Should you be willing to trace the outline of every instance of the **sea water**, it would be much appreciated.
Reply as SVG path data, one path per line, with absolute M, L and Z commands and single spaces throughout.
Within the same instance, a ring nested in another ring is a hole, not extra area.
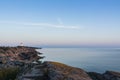
M 78 67 L 83 69 L 89 72 L 89 71 L 100 72 L 102 73 L 106 71 L 107 70 L 117 71 L 120 72 L 120 49 L 118 48 L 45 48 L 37 50 L 39 51 L 44 54 L 42 55 L 46 57 L 42 60 L 47 61 L 54 61 L 63 63 L 74 67 Z

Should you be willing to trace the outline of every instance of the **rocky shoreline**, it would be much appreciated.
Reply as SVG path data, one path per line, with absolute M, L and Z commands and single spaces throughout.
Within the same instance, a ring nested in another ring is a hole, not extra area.
M 16 47 L 0 47 L 0 80 L 120 80 L 120 74 L 119 72 L 111 71 L 106 71 L 106 72 L 102 74 L 94 72 L 86 72 L 85 70 L 78 68 L 72 67 L 62 63 L 57 62 L 53 62 L 49 61 L 42 62 L 39 60 L 45 57 L 41 56 L 38 56 L 38 54 L 43 54 L 36 51 L 37 48 L 33 47 L 18 46 Z

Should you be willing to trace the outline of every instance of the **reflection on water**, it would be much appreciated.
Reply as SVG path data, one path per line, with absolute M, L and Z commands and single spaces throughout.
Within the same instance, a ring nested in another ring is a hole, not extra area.
M 120 49 L 112 48 L 44 48 L 40 50 L 37 50 L 41 52 L 45 54 L 42 54 L 47 57 L 43 60 L 48 61 L 56 61 L 60 62 L 76 67 L 82 68 L 86 70 L 86 71 L 90 71 L 103 72 L 107 70 L 109 70 L 120 71 Z

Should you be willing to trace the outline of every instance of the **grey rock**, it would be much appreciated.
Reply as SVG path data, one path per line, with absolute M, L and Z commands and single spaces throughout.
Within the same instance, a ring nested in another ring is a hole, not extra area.
M 52 62 L 48 61 L 49 62 L 45 62 L 43 63 L 44 65 L 47 69 L 46 73 L 48 77 L 48 80 L 92 80 L 87 73 L 83 70 L 82 69 L 69 66 L 66 65 L 61 63 L 56 62 Z
M 106 72 L 102 74 L 94 72 L 90 72 L 88 73 L 93 80 L 120 80 L 120 72 L 110 71 L 106 71 Z
M 103 74 L 106 79 L 111 80 L 120 80 L 120 73 L 119 72 L 111 71 L 107 71 Z

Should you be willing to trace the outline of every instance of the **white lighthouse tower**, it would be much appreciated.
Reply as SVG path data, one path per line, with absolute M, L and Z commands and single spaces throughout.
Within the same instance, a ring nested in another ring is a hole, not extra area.
M 23 46 L 23 43 L 21 41 L 20 46 Z

